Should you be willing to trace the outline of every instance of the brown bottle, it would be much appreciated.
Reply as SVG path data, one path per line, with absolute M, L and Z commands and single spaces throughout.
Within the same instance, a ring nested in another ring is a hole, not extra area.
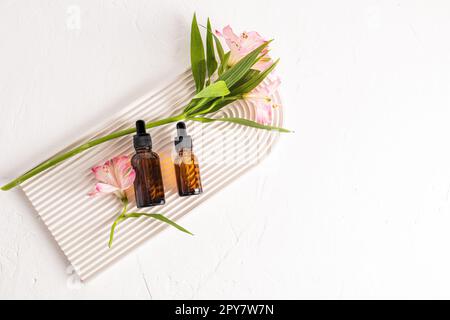
M 175 169 L 178 191 L 180 196 L 198 195 L 203 192 L 201 183 L 199 167 L 197 159 L 192 150 L 192 140 L 191 136 L 187 135 L 185 122 L 179 122 L 177 125 L 177 133 L 178 137 L 175 138 L 175 144 L 176 156 L 174 160 Z
M 164 204 L 165 200 L 164 189 L 159 158 L 158 154 L 152 151 L 152 141 L 150 135 L 146 133 L 145 122 L 139 119 L 136 123 L 136 134 L 133 138 L 134 146 L 136 150 L 136 154 L 131 158 L 131 163 L 136 173 L 136 177 L 134 183 L 134 187 L 137 208 L 147 207 Z

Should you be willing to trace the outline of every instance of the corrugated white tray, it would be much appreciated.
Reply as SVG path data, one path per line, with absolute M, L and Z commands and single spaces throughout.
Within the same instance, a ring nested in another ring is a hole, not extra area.
M 118 226 L 112 249 L 108 249 L 109 230 L 120 209 L 120 202 L 112 196 L 90 198 L 86 195 L 92 189 L 95 182 L 90 168 L 116 155 L 133 153 L 131 135 L 102 144 L 72 158 L 53 168 L 46 171 L 23 183 L 21 187 L 73 267 L 83 281 L 93 276 L 125 255 L 145 241 L 149 239 L 167 226 L 155 220 L 142 218 L 128 220 Z M 151 129 L 154 150 L 160 155 L 161 159 L 166 198 L 166 205 L 139 211 L 161 213 L 177 221 L 201 203 L 210 198 L 222 188 L 259 163 L 270 151 L 278 137 L 277 133 L 222 122 L 203 124 L 196 122 L 188 122 L 187 127 L 194 140 L 194 152 L 198 156 L 204 192 L 202 195 L 180 198 L 177 192 L 172 161 L 173 139 L 176 134 L 175 123 Z M 131 103 L 109 121 L 95 129 L 92 133 L 69 146 L 66 150 L 89 139 L 121 129 L 132 127 L 137 119 L 155 120 L 178 114 L 194 93 L 194 83 L 189 70 L 179 76 L 167 86 L 154 91 Z M 255 111 L 253 105 L 240 101 L 225 108 L 216 116 L 244 117 L 255 121 Z M 272 126 L 282 126 L 283 120 L 281 107 L 274 110 Z M 273 99 L 281 106 L 279 94 L 275 93 Z M 130 211 L 138 211 L 134 206 Z M 172 228 L 171 232 L 179 232 Z

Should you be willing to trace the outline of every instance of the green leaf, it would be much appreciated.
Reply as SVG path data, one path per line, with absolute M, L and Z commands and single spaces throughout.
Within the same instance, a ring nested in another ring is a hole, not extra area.
M 211 29 L 209 31 L 207 28 L 207 32 L 211 34 L 214 39 L 214 41 L 216 45 L 217 52 L 220 60 L 222 63 L 225 54 L 221 43 L 219 38 L 216 35 Z M 203 25 L 202 27 L 204 27 Z
M 218 80 L 222 80 L 225 81 L 228 87 L 232 87 L 236 83 L 244 76 L 246 75 L 251 68 L 259 59 L 259 55 L 270 42 L 269 40 L 248 54 L 244 57 L 232 67 L 226 71 L 220 76 Z
M 221 109 L 225 106 L 239 99 L 240 97 L 233 96 L 229 96 L 227 97 L 223 97 L 215 100 L 209 105 L 202 106 L 201 108 L 197 108 L 190 113 L 189 116 L 194 116 L 207 114 L 216 112 Z
M 226 85 L 224 81 L 219 80 L 203 89 L 202 91 L 197 94 L 185 108 L 182 113 L 186 115 L 190 115 L 197 114 L 198 110 L 203 110 L 208 107 L 208 106 L 215 98 L 219 97 L 223 97 L 229 94 L 230 92 Z
M 211 98 L 222 97 L 228 95 L 230 92 L 225 82 L 226 81 L 217 81 L 206 87 L 201 91 L 194 96 L 193 99 L 207 98 Z
M 145 216 L 146 217 L 150 217 L 155 219 L 166 223 L 174 227 L 179 230 L 188 234 L 193 235 L 191 232 L 179 225 L 173 221 L 167 218 L 161 214 L 157 214 L 139 213 L 130 213 L 125 215 L 126 218 L 137 218 Z
M 190 103 L 187 105 L 183 111 L 183 114 L 191 114 L 195 113 L 195 110 L 199 109 L 206 105 L 213 100 L 211 99 L 213 98 L 203 98 L 199 99 L 192 99 Z
M 233 95 L 245 94 L 251 91 L 259 85 L 274 69 L 279 62 L 280 60 L 278 59 L 268 68 L 265 71 L 255 74 L 249 79 L 241 84 L 237 84 L 237 87 L 231 89 Z
M 227 52 L 224 56 L 219 67 L 218 71 L 219 77 L 227 70 L 227 66 L 230 55 L 230 52 Z
M 212 36 L 213 35 L 216 46 L 216 47 L 220 61 L 223 62 L 224 58 L 224 51 L 219 38 L 211 31 Z
M 214 48 L 213 35 L 211 29 L 211 25 L 210 20 L 208 17 L 207 23 L 207 27 L 206 46 L 206 57 L 208 73 L 208 77 L 210 78 L 214 73 L 217 69 L 218 64 L 215 55 Z
M 185 107 L 183 111 L 183 113 L 185 113 L 195 106 L 198 102 L 198 100 L 196 100 L 192 99 Z
M 198 121 L 200 122 L 207 123 L 215 121 L 228 122 L 235 123 L 241 125 L 247 126 L 260 129 L 270 130 L 287 133 L 288 132 L 292 132 L 289 130 L 284 128 L 266 125 L 261 124 L 247 119 L 241 118 L 226 117 L 222 118 L 215 118 L 217 119 L 202 117 L 189 117 L 188 120 Z
M 251 80 L 255 77 L 261 72 L 257 70 L 250 69 L 238 82 L 234 84 L 232 88 L 229 89 L 240 87 L 238 86 L 240 86 L 246 83 Z
M 191 32 L 191 45 L 190 49 L 191 57 L 191 66 L 192 72 L 196 87 L 196 92 L 200 92 L 203 88 L 205 83 L 206 73 L 206 64 L 204 48 L 201 35 L 198 26 L 197 21 L 195 13 L 192 21 Z
M 225 81 L 227 80 L 237 86 L 236 88 L 231 87 L 232 96 L 238 96 L 244 93 L 246 93 L 252 90 L 263 81 L 270 72 L 275 68 L 279 61 L 274 62 L 269 68 L 263 72 L 259 72 L 251 69 L 252 66 L 260 59 L 259 54 L 269 42 L 267 42 L 250 53 L 242 59 L 234 66 L 221 75 L 218 81 Z M 184 109 L 184 113 L 187 114 L 192 115 L 205 110 L 207 104 L 212 101 L 201 101 L 201 106 L 191 103 Z M 208 110 L 208 113 L 212 113 L 218 111 L 224 106 L 234 101 L 226 101 L 223 105 L 219 104 Z M 225 63 L 229 56 L 230 52 L 226 53 Z M 221 69 L 224 64 L 219 67 L 219 74 L 221 74 Z M 226 82 L 228 87 L 230 88 L 230 84 Z

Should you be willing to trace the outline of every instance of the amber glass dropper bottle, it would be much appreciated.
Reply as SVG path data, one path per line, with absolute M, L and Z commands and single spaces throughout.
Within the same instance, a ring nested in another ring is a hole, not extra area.
M 177 184 L 179 195 L 184 196 L 197 195 L 203 192 L 200 176 L 198 161 L 193 152 L 192 139 L 187 133 L 185 122 L 179 122 L 177 125 L 177 136 L 174 141 L 176 153 L 174 161 Z
M 136 134 L 133 138 L 134 147 L 136 151 L 135 155 L 131 158 L 131 163 L 136 173 L 136 177 L 134 183 L 134 187 L 137 208 L 147 207 L 164 204 L 165 200 L 164 189 L 159 158 L 158 154 L 152 151 L 152 142 L 150 134 L 146 133 L 145 122 L 139 119 L 136 123 Z

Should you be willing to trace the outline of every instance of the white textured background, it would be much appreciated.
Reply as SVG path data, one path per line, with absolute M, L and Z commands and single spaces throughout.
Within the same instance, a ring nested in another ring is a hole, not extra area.
M 259 167 L 181 220 L 182 224 L 197 235 L 191 238 L 170 228 L 87 284 L 79 285 L 47 231 L 19 190 L 0 192 L 0 298 L 333 298 L 450 298 L 450 130 L 450 3 L 446 1 L 227 1 L 192 1 L 2 0 L 0 4 L 0 131 L 0 181 L 5 182 L 61 148 L 106 116 L 188 67 L 189 24 L 194 10 L 203 22 L 209 14 L 216 28 L 229 23 L 237 30 L 255 30 L 274 39 L 272 55 L 283 58 L 280 66 L 287 127 L 295 130 L 295 134 L 284 135 L 271 156 Z

